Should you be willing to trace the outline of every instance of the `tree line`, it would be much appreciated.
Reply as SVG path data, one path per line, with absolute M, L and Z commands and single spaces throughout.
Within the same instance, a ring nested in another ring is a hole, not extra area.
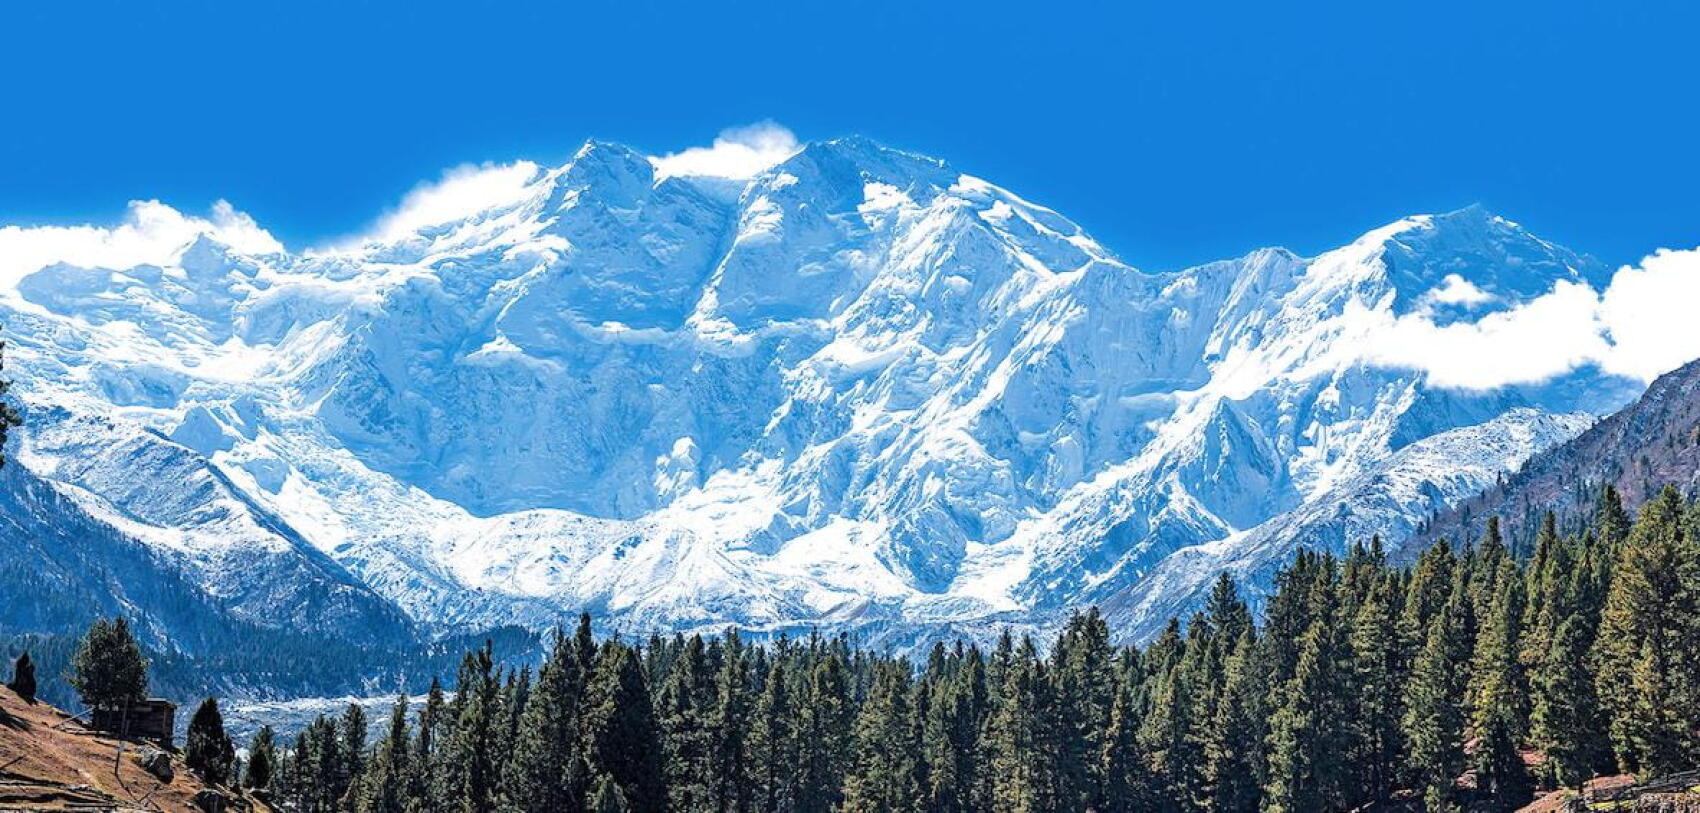
M 746 643 L 738 634 L 596 641 L 587 615 L 572 635 L 557 631 L 539 670 L 502 668 L 488 645 L 464 656 L 450 694 L 435 682 L 419 704 L 399 697 L 381 736 L 369 744 L 364 710 L 318 719 L 287 744 L 266 728 L 253 741 L 241 782 L 293 811 L 899 811 L 1339 811 L 1389 799 L 1421 800 L 1427 809 L 1514 809 L 1539 789 L 1574 785 L 1617 770 L 1658 776 L 1700 763 L 1700 507 L 1667 488 L 1631 521 L 1615 491 L 1606 487 L 1583 533 L 1561 537 L 1550 515 L 1525 559 L 1514 557 L 1491 519 L 1481 540 L 1460 548 L 1441 542 L 1406 567 L 1391 564 L 1377 539 L 1339 556 L 1303 551 L 1279 573 L 1258 622 L 1230 578 L 1221 575 L 1203 609 L 1141 647 L 1117 646 L 1096 609 L 1072 616 L 1046 651 L 1006 632 L 992 648 L 936 644 L 921 663 L 855 647 L 844 637 Z M 221 781 L 233 775 L 233 752 L 210 699 L 189 726 L 190 763 Z

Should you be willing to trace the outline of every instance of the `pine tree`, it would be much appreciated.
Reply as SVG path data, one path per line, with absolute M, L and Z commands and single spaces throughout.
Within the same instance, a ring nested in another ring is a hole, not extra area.
M 338 751 L 342 756 L 333 788 L 335 798 L 344 799 L 359 783 L 365 768 L 367 720 L 364 708 L 357 703 L 350 703 L 346 708 L 339 726 L 341 741 Z
M 1557 786 L 1577 788 L 1609 763 L 1609 744 L 1603 735 L 1606 725 L 1599 709 L 1592 676 L 1587 667 L 1587 656 L 1592 640 L 1587 624 L 1580 614 L 1571 614 L 1559 627 L 1551 647 L 1532 677 L 1531 740 L 1547 756 L 1544 765 L 1548 781 Z
M 682 812 L 715 810 L 713 787 L 715 781 L 710 728 L 710 717 L 714 701 L 714 682 L 703 638 L 693 635 L 688 640 L 656 697 L 656 710 L 662 733 L 669 804 L 670 810 Z
M 1479 629 L 1469 692 L 1472 712 L 1470 725 L 1477 742 L 1474 756 L 1477 784 L 1497 808 L 1512 809 L 1528 801 L 1529 783 L 1519 751 L 1528 714 L 1527 691 L 1519 658 L 1519 627 L 1523 612 L 1523 582 L 1509 557 L 1501 556 L 1496 582 L 1497 587 Z
M 609 775 L 603 775 L 597 779 L 593 792 L 586 806 L 591 813 L 626 813 L 631 809 L 627 803 L 625 794 L 617 783 Z
M 552 649 L 540 672 L 519 720 L 512 757 L 506 768 L 505 791 L 510 803 L 521 811 L 565 810 L 584 796 L 584 787 L 576 787 L 569 772 L 576 754 L 577 706 L 580 680 L 577 657 L 563 632 L 557 628 Z
M 491 749 L 496 771 L 495 781 L 498 788 L 502 787 L 505 777 L 511 768 L 521 720 L 529 703 L 531 691 L 531 670 L 529 665 L 525 665 L 516 673 L 510 671 L 500 694 L 499 705 L 500 711 L 495 738 Z
M 483 648 L 466 656 L 457 674 L 457 693 L 450 709 L 453 722 L 448 741 L 444 744 L 442 803 L 451 810 L 473 813 L 493 809 L 501 771 L 495 759 L 494 746 L 500 710 L 500 680 L 495 671 L 492 646 L 488 640 Z
M 411 748 L 407 723 L 408 701 L 404 695 L 399 697 L 393 708 L 386 734 L 378 744 L 371 759 L 356 785 L 351 789 L 352 809 L 358 813 L 403 813 L 407 808 L 409 787 Z
M 797 782 L 798 748 L 796 733 L 796 712 L 791 695 L 791 676 L 786 658 L 777 658 L 769 670 L 751 720 L 750 749 L 752 792 L 754 808 L 764 811 L 790 810 L 796 805 L 798 790 Z
M 1354 687 L 1357 693 L 1356 712 L 1352 721 L 1354 750 L 1348 759 L 1353 776 L 1358 780 L 1360 798 L 1370 800 L 1386 798 L 1395 786 L 1401 761 L 1400 721 L 1402 680 L 1401 666 L 1405 660 L 1398 631 L 1397 576 L 1379 572 L 1352 620 L 1349 644 Z
M 842 810 L 887 813 L 917 809 L 920 801 L 920 757 L 908 701 L 907 664 L 900 662 L 878 666 L 873 685 L 855 721 L 851 766 L 846 777 Z
M 229 778 L 235 758 L 234 748 L 224 728 L 222 717 L 216 699 L 208 697 L 200 705 L 192 717 L 186 734 L 185 763 L 210 784 L 224 784 Z
M 1609 716 L 1612 741 L 1623 769 L 1661 774 L 1680 770 L 1692 762 L 1700 747 L 1695 741 L 1700 725 L 1700 712 L 1681 703 L 1700 668 L 1695 643 L 1696 618 L 1700 616 L 1700 555 L 1693 540 L 1684 538 L 1682 502 L 1675 490 L 1668 488 L 1647 506 L 1620 546 L 1596 644 L 1601 649 L 1597 688 Z
M 952 655 L 947 668 L 930 668 L 928 674 L 931 688 L 931 699 L 925 711 L 921 739 L 926 781 L 923 807 L 928 810 L 955 813 L 969 811 L 973 803 L 977 730 L 979 726 L 978 705 L 984 701 L 983 670 L 977 651 L 969 655 Z
M 799 764 L 800 772 L 797 807 L 801 811 L 825 811 L 834 809 L 840 802 L 843 775 L 848 762 L 848 750 L 854 713 L 843 660 L 837 652 L 830 652 L 819 659 L 809 677 L 808 690 L 798 717 Z
M 313 730 L 311 726 L 297 735 L 294 746 L 289 750 L 283 780 L 279 784 L 281 794 L 290 801 L 295 809 L 308 813 L 316 809 L 309 802 L 309 790 L 317 785 L 313 773 L 313 760 L 311 754 L 311 747 Z
M 1270 687 L 1284 686 L 1293 676 L 1300 654 L 1300 642 L 1311 625 L 1317 604 L 1312 599 L 1312 590 L 1317 583 L 1318 557 L 1307 549 L 1299 549 L 1292 563 L 1275 574 L 1275 590 L 1266 607 L 1264 631 L 1260 638 L 1263 648 L 1260 658 Z
M 1242 636 L 1253 628 L 1253 620 L 1249 609 L 1232 578 L 1225 571 L 1219 574 L 1206 605 L 1205 611 L 1212 629 L 1220 640 L 1226 641 L 1231 648 Z
M 1222 696 L 1210 725 L 1208 738 L 1204 749 L 1206 781 L 1209 791 L 1205 809 L 1214 813 L 1235 813 L 1257 810 L 1262 799 L 1258 781 L 1261 734 L 1257 719 L 1256 694 L 1259 690 L 1256 674 L 1254 631 L 1248 626 L 1243 629 L 1231 655 L 1225 662 Z
M 1432 621 L 1445 607 L 1457 575 L 1458 561 L 1444 538 L 1422 553 L 1411 576 L 1409 585 L 1405 592 L 1405 602 L 1400 619 L 1401 648 L 1415 656 L 1425 644 Z
M 441 684 L 437 678 L 433 678 L 418 717 L 418 723 L 414 743 L 411 774 L 408 795 L 410 799 L 423 799 L 438 792 L 446 783 L 444 776 L 446 772 L 441 764 L 438 744 L 447 739 L 444 731 L 448 723 L 447 706 Z
M 1408 763 L 1413 777 L 1425 791 L 1426 797 L 1450 804 L 1455 779 L 1463 769 L 1464 702 L 1470 652 L 1471 609 L 1464 579 L 1456 578 L 1446 604 L 1430 622 L 1425 642 L 1414 662 L 1406 694 L 1402 733 L 1408 747 Z
M 1024 638 L 1021 647 L 1005 671 L 1004 685 L 992 719 L 989 740 L 992 791 L 991 808 L 1002 813 L 1024 813 L 1058 808 L 1056 797 L 1055 735 L 1050 682 L 1030 640 Z
M 1631 524 L 1620 495 L 1615 487 L 1608 483 L 1602 487 L 1596 505 L 1593 523 L 1593 533 L 1606 549 L 1615 553 L 1627 538 L 1631 528 Z
M 1520 659 L 1526 667 L 1539 660 L 1539 656 L 1554 629 L 1544 628 L 1542 620 L 1552 599 L 1559 579 L 1568 572 L 1568 568 L 1560 569 L 1558 560 L 1568 551 L 1568 546 L 1558 537 L 1556 519 L 1554 512 L 1548 511 L 1544 513 L 1533 551 L 1523 570 L 1525 603 L 1521 624 L 1523 631 L 1523 649 Z
M 145 699 L 147 691 L 147 663 L 126 619 L 121 616 L 111 620 L 99 619 L 92 624 L 82 639 L 72 659 L 69 682 L 79 693 L 85 705 L 92 708 L 125 709 Z
M 1268 780 L 1264 788 L 1264 810 L 1281 813 L 1342 809 L 1344 800 L 1339 789 L 1344 760 L 1342 717 L 1339 710 L 1342 698 L 1339 670 L 1339 646 L 1337 627 L 1323 609 L 1304 636 L 1294 675 L 1281 692 L 1268 737 Z
M 7 686 L 28 703 L 33 703 L 36 698 L 37 685 L 35 671 L 35 666 L 28 651 L 23 651 L 14 663 L 13 676 Z
M 268 725 L 264 725 L 256 734 L 249 747 L 248 763 L 243 776 L 243 786 L 250 789 L 262 790 L 270 788 L 273 783 L 274 766 L 277 759 L 274 730 Z
M 600 646 L 585 692 L 583 719 L 583 748 L 589 768 L 586 775 L 605 775 L 610 778 L 629 807 L 636 810 L 659 810 L 665 806 L 666 790 L 662 771 L 660 735 L 639 658 L 631 648 L 615 640 Z
M 1189 809 L 1199 794 L 1202 784 L 1203 759 L 1201 743 L 1194 739 L 1195 725 L 1191 717 L 1196 708 L 1193 698 L 1194 683 L 1184 658 L 1166 671 L 1150 677 L 1149 710 L 1141 723 L 1137 740 L 1144 763 L 1141 788 L 1137 792 L 1143 803 L 1164 811 Z
M 1138 734 L 1140 723 L 1140 709 L 1132 681 L 1124 678 L 1118 682 L 1111 710 L 1110 721 L 1099 760 L 1101 772 L 1105 778 L 1101 808 L 1105 813 L 1130 813 L 1141 808 L 1140 792 L 1143 784 L 1137 780 L 1144 770 L 1143 759 L 1139 749 Z
M 748 785 L 748 726 L 751 713 L 745 648 L 736 631 L 731 629 L 722 640 L 720 663 L 714 682 L 714 697 L 708 720 L 709 737 L 710 795 L 715 811 L 747 809 L 750 797 Z
M 588 679 L 596 665 L 599 649 L 594 637 L 591 616 L 587 613 L 581 613 L 573 638 L 572 651 L 577 664 L 577 673 L 584 676 Z
M 1051 673 L 1054 683 L 1051 693 L 1056 698 L 1057 712 L 1056 726 L 1059 804 L 1071 809 L 1087 807 L 1102 794 L 1103 776 L 1098 769 L 1096 757 L 1103 750 L 1103 736 L 1107 729 L 1114 688 L 1111 666 L 1113 656 L 1108 627 L 1095 607 L 1085 613 L 1072 615 L 1053 650 Z

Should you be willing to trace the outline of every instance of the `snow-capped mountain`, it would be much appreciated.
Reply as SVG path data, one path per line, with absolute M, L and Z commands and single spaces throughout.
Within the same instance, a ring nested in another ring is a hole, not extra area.
M 516 193 L 478 212 L 335 251 L 296 253 L 198 235 L 163 264 L 116 268 L 52 264 L 0 279 L 0 312 L 29 422 L 14 450 L 22 467 L 91 519 L 151 550 L 240 616 L 278 625 L 348 625 L 393 606 L 424 630 L 552 622 L 587 608 L 613 628 L 849 628 L 894 645 L 1015 624 L 1044 627 L 1075 606 L 1101 602 L 1130 636 L 1183 609 L 1223 567 L 1261 582 L 1300 543 L 1336 548 L 1374 532 L 1397 544 L 1427 514 L 1477 491 L 1637 393 L 1639 384 L 1585 369 L 1560 382 L 1473 390 L 1447 386 L 1378 349 L 1376 337 L 1401 318 L 1443 325 L 1481 320 L 1566 284 L 1603 286 L 1604 268 L 1479 209 L 1403 219 L 1314 258 L 1274 248 L 1173 273 L 1133 269 L 1061 215 L 935 160 L 851 138 L 811 144 L 747 181 L 664 173 L 655 160 L 619 145 L 590 142 L 562 167 L 535 170 Z

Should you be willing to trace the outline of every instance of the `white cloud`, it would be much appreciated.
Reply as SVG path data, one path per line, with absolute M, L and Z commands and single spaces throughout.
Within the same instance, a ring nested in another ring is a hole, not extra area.
M 1552 292 L 1511 309 L 1486 315 L 1478 321 L 1437 325 L 1428 314 L 1415 311 L 1371 332 L 1370 358 L 1383 363 L 1426 370 L 1434 383 L 1443 386 L 1478 389 L 1546 380 L 1590 361 L 1599 360 L 1609 349 L 1597 324 L 1598 295 L 1586 285 L 1561 281 Z
M 1430 293 L 1429 300 L 1435 303 L 1445 305 L 1458 305 L 1473 306 L 1492 301 L 1494 296 L 1478 287 L 1458 274 L 1449 274 L 1444 278 L 1442 287 Z
M 406 194 L 399 205 L 381 218 L 373 229 L 365 235 L 355 238 L 354 242 L 397 240 L 426 227 L 453 222 L 501 205 L 516 202 L 524 196 L 528 186 L 540 170 L 535 163 L 523 160 L 508 164 L 465 164 L 446 170 L 438 181 L 420 184 Z
M 250 217 L 220 199 L 211 209 L 207 218 L 189 216 L 159 201 L 131 201 L 122 222 L 112 227 L 90 225 L 25 227 L 7 226 L 0 229 L 0 284 L 10 287 L 27 274 L 59 262 L 81 266 L 123 269 L 143 264 L 165 265 L 175 260 L 180 251 L 200 235 L 208 235 L 242 253 L 261 254 L 282 252 L 284 247 Z
M 651 159 L 659 176 L 708 176 L 732 179 L 747 179 L 787 159 L 800 149 L 799 142 L 790 130 L 774 122 L 766 121 L 750 125 L 723 130 L 710 146 L 689 148 L 679 152 Z
M 1599 317 L 1613 345 L 1607 369 L 1648 380 L 1700 356 L 1700 322 L 1696 309 L 1700 304 L 1700 249 L 1679 251 L 1662 250 L 1643 260 L 1639 267 L 1625 267 L 1619 270 L 1602 298 Z
M 1437 325 L 1427 312 L 1418 311 L 1366 329 L 1365 357 L 1374 362 L 1426 370 L 1437 385 L 1474 389 L 1540 382 L 1591 363 L 1608 372 L 1647 381 L 1700 356 L 1700 329 L 1693 306 L 1700 301 L 1700 249 L 1679 251 L 1661 250 L 1637 265 L 1620 268 L 1602 294 L 1581 283 L 1562 281 L 1549 293 L 1506 310 L 1489 314 L 1476 321 Z M 1432 295 L 1438 301 L 1443 290 L 1459 294 L 1461 287 L 1450 282 Z

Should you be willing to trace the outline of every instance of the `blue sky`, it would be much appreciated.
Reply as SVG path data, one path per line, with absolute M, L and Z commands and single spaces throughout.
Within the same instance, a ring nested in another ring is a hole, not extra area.
M 35 224 L 117 220 L 128 200 L 153 198 L 198 213 L 223 197 L 295 248 L 362 231 L 417 184 L 463 162 L 565 159 L 586 136 L 617 140 L 659 155 L 710 141 L 722 128 L 772 119 L 808 140 L 855 133 L 937 156 L 1068 214 L 1133 263 L 1155 270 L 1213 259 L 1272 243 L 1315 252 L 1400 215 L 1480 202 L 1552 239 L 1618 264 L 1659 247 L 1700 246 L 1700 62 L 1693 56 L 1700 4 L 1671 2 L 1185 3 L 379 3 L 9 3 L 0 14 L 0 223 Z

